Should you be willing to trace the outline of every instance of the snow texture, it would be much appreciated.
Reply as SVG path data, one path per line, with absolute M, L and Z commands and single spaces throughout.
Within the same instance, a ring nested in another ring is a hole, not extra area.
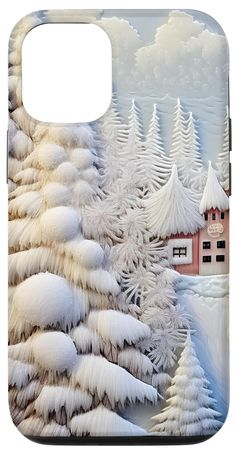
M 115 413 L 105 408 L 105 407 L 101 405 L 94 409 L 84 414 L 73 417 L 71 421 L 70 427 L 72 435 L 79 436 L 130 436 L 145 435 L 146 433 L 143 429 L 135 425 L 119 416 Z
M 96 311 L 90 312 L 88 319 L 88 327 L 94 330 L 96 330 L 101 337 L 105 341 L 109 341 L 113 346 L 117 346 L 123 348 L 125 342 L 129 344 L 133 344 L 139 340 L 150 336 L 150 331 L 149 327 L 129 315 L 123 314 L 120 312 L 112 310 L 104 310 L 100 311 Z
M 77 358 L 77 354 L 75 346 L 72 341 L 70 337 L 62 332 L 50 331 L 46 332 L 43 332 L 36 335 L 33 341 L 33 353 L 35 360 L 39 367 L 45 370 L 51 370 L 60 373 L 66 371 L 70 372 L 73 368 L 76 362 Z
M 16 386 L 16 388 L 20 389 L 29 383 L 30 380 L 35 377 L 37 372 L 35 366 L 31 365 L 31 364 L 12 359 L 10 357 L 8 367 L 8 381 L 10 386 Z
M 224 211 L 229 209 L 229 199 L 219 182 L 215 172 L 212 166 L 210 161 L 209 163 L 207 181 L 205 186 L 200 204 L 200 212 L 203 213 L 211 209 L 219 209 L 220 211 Z
M 118 365 L 122 367 L 127 369 L 130 373 L 137 377 L 141 379 L 145 378 L 145 376 L 151 376 L 153 372 L 153 365 L 146 355 L 143 354 L 134 348 L 130 347 L 125 349 L 118 354 Z
M 60 425 L 53 421 L 50 422 L 50 423 L 44 426 L 40 434 L 41 437 L 68 437 L 70 436 L 70 432 L 66 425 Z
M 91 408 L 92 402 L 92 396 L 86 392 L 79 389 L 75 389 L 69 388 L 65 386 L 58 386 L 44 385 L 38 397 L 34 403 L 34 408 L 38 416 L 42 416 L 45 422 L 50 421 L 50 414 L 55 412 L 56 420 L 60 420 L 61 413 L 63 408 L 66 413 L 67 419 L 70 419 L 75 411 L 86 411 Z
M 64 205 L 68 205 L 70 203 L 71 197 L 71 192 L 69 188 L 64 185 L 58 183 L 52 182 L 44 186 L 42 190 L 42 194 L 45 201 L 48 207 L 52 207 Z
M 10 151 L 13 156 L 18 159 L 21 160 L 23 159 L 32 152 L 33 148 L 33 144 L 31 139 L 23 132 L 19 130 L 16 133 L 12 138 L 11 141 L 11 146 Z
M 94 188 L 87 182 L 83 180 L 80 180 L 75 184 L 74 188 L 75 204 L 79 206 L 79 207 L 87 205 L 90 205 L 93 201 L 96 194 Z
M 78 169 L 83 170 L 93 165 L 94 157 L 90 150 L 89 149 L 81 148 L 76 148 L 78 149 L 73 149 L 70 155 L 70 158 L 72 162 Z
M 74 328 L 70 333 L 70 335 L 76 346 L 78 352 L 81 353 L 85 354 L 93 352 L 95 354 L 99 354 L 103 344 L 102 340 L 98 334 L 83 324 L 80 323 L 79 326 Z
M 82 266 L 87 268 L 90 269 L 95 269 L 101 267 L 103 263 L 104 259 L 104 252 L 100 245 L 98 243 L 91 240 L 84 240 L 78 243 L 76 250 L 77 254 L 77 256 Z
M 169 237 L 178 233 L 187 234 L 194 234 L 196 231 L 204 226 L 204 221 L 199 212 L 197 195 L 191 190 L 183 186 L 178 177 L 176 165 L 174 165 L 172 169 L 172 173 L 168 182 L 158 191 L 153 193 L 148 199 L 143 202 L 146 210 L 148 226 L 152 233 L 162 238 Z
M 13 306 L 16 308 L 19 318 L 39 327 L 45 327 L 51 325 L 55 325 L 64 318 L 69 309 L 72 304 L 72 293 L 65 279 L 50 273 L 39 273 L 28 278 L 17 287 L 13 299 Z
M 67 155 L 64 149 L 64 148 L 61 147 L 55 144 L 42 144 L 35 149 L 35 153 L 37 156 L 37 160 L 39 165 L 42 169 L 51 170 L 55 169 L 56 168 L 63 162 L 67 160 Z
M 9 205 L 8 207 L 10 216 L 12 217 L 16 217 L 18 216 L 20 218 L 28 216 L 29 217 L 34 217 L 38 216 L 39 213 L 42 205 L 42 198 L 39 192 L 35 191 L 28 191 L 28 192 L 18 196 L 10 201 L 9 200 Z
M 134 377 L 124 369 L 111 362 L 107 361 L 104 357 L 91 355 L 86 355 L 78 357 L 78 362 L 74 368 L 71 379 L 72 385 L 79 385 L 82 389 L 87 391 L 93 395 L 96 394 L 101 402 L 106 396 L 109 401 L 111 407 L 114 408 L 119 405 L 124 408 L 127 399 L 133 404 L 137 401 L 143 403 L 147 401 L 155 403 L 157 399 L 157 393 L 155 389 L 149 385 L 145 384 Z
M 80 224 L 80 216 L 79 212 L 74 209 L 70 207 L 59 206 L 59 207 L 50 208 L 44 212 L 40 219 L 40 225 L 42 229 L 42 236 L 47 242 L 51 242 L 55 241 L 60 242 L 64 242 L 69 240 L 73 238 L 78 232 Z

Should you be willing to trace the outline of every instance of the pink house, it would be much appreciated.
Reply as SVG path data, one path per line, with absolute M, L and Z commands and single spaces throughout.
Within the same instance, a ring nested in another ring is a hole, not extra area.
M 229 269 L 229 199 L 219 182 L 213 169 L 210 162 L 209 164 L 208 175 L 199 208 L 199 211 L 204 218 L 205 225 L 201 228 L 193 235 L 188 234 L 184 236 L 179 235 L 172 236 L 169 241 L 172 246 L 172 239 L 184 238 L 193 240 L 190 246 L 192 250 L 192 262 L 188 264 L 184 263 L 175 265 L 176 269 L 179 273 L 193 275 L 197 274 L 202 275 L 212 275 L 228 273 Z M 171 255 L 175 254 L 175 250 L 173 250 Z M 174 266 L 173 259 L 171 260 Z
M 229 267 L 229 200 L 227 195 L 220 184 L 214 170 L 209 162 L 208 174 L 206 183 L 200 203 L 196 193 L 190 189 L 185 187 L 179 179 L 177 169 L 174 164 L 171 176 L 168 182 L 158 191 L 151 196 L 146 202 L 146 211 L 149 229 L 157 236 L 167 241 L 168 257 L 169 262 L 180 274 L 195 275 L 211 275 L 228 273 Z

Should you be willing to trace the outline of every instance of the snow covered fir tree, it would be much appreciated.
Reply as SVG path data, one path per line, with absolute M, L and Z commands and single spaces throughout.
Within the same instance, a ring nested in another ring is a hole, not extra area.
M 184 348 L 181 354 L 179 362 L 170 386 L 167 390 L 167 407 L 158 415 L 152 418 L 154 424 L 151 431 L 168 435 L 178 436 L 208 435 L 213 434 L 222 426 L 222 422 L 219 421 L 220 413 L 215 410 L 216 400 L 211 397 L 212 393 L 209 387 L 209 382 L 206 378 L 204 372 L 197 358 L 193 343 L 189 333 L 188 333 Z
M 131 90 L 124 94 L 114 86 L 110 109 L 98 120 L 91 123 L 68 125 L 48 125 L 33 119 L 26 113 L 21 96 L 21 58 L 19 49 L 26 32 L 43 21 L 41 16 L 33 15 L 15 29 L 10 41 L 9 68 L 9 400 L 12 419 L 19 430 L 25 435 L 41 437 L 161 436 L 209 436 L 219 430 L 225 418 L 227 406 L 227 394 L 223 392 L 224 364 L 218 365 L 224 346 L 219 344 L 227 332 L 222 307 L 227 312 L 227 287 L 229 256 L 229 136 L 228 109 L 222 108 L 220 143 L 217 153 L 207 149 L 203 133 L 206 111 L 184 96 L 139 96 Z M 105 28 L 117 20 L 107 18 L 99 24 Z

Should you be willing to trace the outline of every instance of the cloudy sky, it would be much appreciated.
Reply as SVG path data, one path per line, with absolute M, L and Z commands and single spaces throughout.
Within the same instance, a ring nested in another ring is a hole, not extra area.
M 201 142 L 201 150 L 203 159 L 207 165 L 208 158 L 214 162 L 222 146 L 223 122 L 228 101 L 228 47 L 226 38 L 220 25 L 211 17 L 201 12 L 187 10 L 183 11 L 157 10 L 106 10 L 101 12 L 101 18 L 95 19 L 91 14 L 91 21 L 103 28 L 108 35 L 112 44 L 113 66 L 113 86 L 118 96 L 119 108 L 126 120 L 133 96 L 141 107 L 143 115 L 144 129 L 147 130 L 154 102 L 157 103 L 164 140 L 167 152 L 170 150 L 173 112 L 178 96 L 186 112 L 192 111 L 194 116 L 198 121 L 198 129 Z M 46 11 L 44 21 L 53 22 L 59 19 L 54 12 Z M 81 19 L 81 11 L 76 15 L 74 11 L 71 20 L 75 22 Z M 63 21 L 63 17 L 60 13 L 59 21 Z
M 135 16 L 130 11 L 125 17 L 119 12 L 106 12 L 104 17 L 97 22 L 108 34 L 112 43 L 113 55 L 113 75 L 114 87 L 118 94 L 121 109 L 126 117 L 130 101 L 133 95 L 137 99 L 144 113 L 144 122 L 147 126 L 153 103 L 157 101 L 163 126 L 163 131 L 167 148 L 170 146 L 170 133 L 172 113 L 177 97 L 180 97 L 186 111 L 191 110 L 195 117 L 199 119 L 199 132 L 202 144 L 202 154 L 204 159 L 214 159 L 221 147 L 222 127 L 228 95 L 228 46 L 224 33 L 219 24 L 212 18 L 200 12 L 170 11 L 156 11 L 149 13 L 141 11 Z

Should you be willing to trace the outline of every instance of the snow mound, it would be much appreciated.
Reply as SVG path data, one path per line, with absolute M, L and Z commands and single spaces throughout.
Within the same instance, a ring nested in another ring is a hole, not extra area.
M 49 129 L 47 126 L 39 124 L 36 128 L 34 134 L 34 138 L 35 142 L 39 142 L 43 140 L 42 139 L 58 144 L 71 148 L 80 147 L 88 147 L 93 146 L 93 140 L 92 129 L 88 125 L 84 126 L 51 126 Z
M 176 288 L 179 294 L 196 294 L 203 297 L 222 298 L 229 295 L 229 278 L 228 273 L 224 275 L 202 276 L 201 277 L 197 276 L 181 275 L 177 283 Z
M 63 163 L 59 165 L 55 171 L 54 171 L 52 176 L 53 180 L 66 184 L 70 184 L 77 180 L 79 176 L 79 172 L 73 164 L 69 162 L 63 162 Z
M 77 247 L 77 252 L 78 258 L 82 266 L 86 268 L 93 269 L 99 268 L 102 264 L 104 260 L 104 252 L 100 245 L 96 242 L 91 240 L 84 240 L 80 242 L 79 243 Z
M 61 147 L 55 144 L 41 144 L 41 145 L 36 148 L 38 149 L 35 149 L 35 153 L 37 153 L 37 157 L 39 166 L 43 169 L 48 170 L 52 170 L 56 168 L 63 162 L 68 158 L 64 148 Z
M 46 210 L 40 219 L 40 223 L 42 230 L 42 234 L 44 241 L 51 242 L 57 241 L 58 242 L 65 242 L 72 239 L 78 233 L 80 222 L 80 217 L 77 211 L 70 207 L 59 206 Z
M 39 380 L 31 380 L 28 384 L 21 389 L 16 391 L 15 389 L 11 389 L 9 396 L 10 401 L 15 401 L 16 405 L 21 409 L 26 408 L 28 404 L 37 398 L 42 388 L 42 386 Z M 12 398 L 11 394 L 12 392 L 13 396 Z
M 19 389 L 20 389 L 28 384 L 32 377 L 33 378 L 36 374 L 36 372 L 35 367 L 28 363 L 23 362 L 16 360 L 14 360 L 10 358 L 9 360 L 8 367 L 8 382 L 10 386 L 14 386 Z
M 106 341 L 110 341 L 112 345 L 117 346 L 123 348 L 125 341 L 129 344 L 135 343 L 141 339 L 145 338 L 150 336 L 150 330 L 148 326 L 130 315 L 122 313 L 118 311 L 112 310 L 103 310 L 99 311 L 94 311 L 90 312 L 87 323 L 89 328 L 96 330 L 99 335 Z
M 155 403 L 157 399 L 157 392 L 153 387 L 142 382 L 134 377 L 124 369 L 100 356 L 96 356 L 92 355 L 79 356 L 78 361 L 71 375 L 71 381 L 74 386 L 79 385 L 84 390 L 88 390 L 93 396 L 96 392 L 100 401 L 107 397 L 112 407 L 115 408 L 119 403 L 123 408 L 126 404 L 128 399 L 133 404 L 137 401 L 144 403 L 146 400 L 152 403 Z
M 71 197 L 71 193 L 70 189 L 66 187 L 66 186 L 59 183 L 54 182 L 50 182 L 52 183 L 49 183 L 43 187 L 42 192 L 44 199 L 48 207 L 54 207 L 60 205 L 65 205 L 69 204 Z
M 97 185 L 99 180 L 99 173 L 95 167 L 90 167 L 82 171 L 81 172 L 81 178 L 86 181 L 92 185 Z
M 42 203 L 42 199 L 40 193 L 36 191 L 29 191 L 25 193 L 20 195 L 14 199 L 13 199 L 9 202 L 9 206 L 8 206 L 10 214 L 15 217 L 18 216 L 21 218 L 26 216 L 33 217 L 37 216 L 40 210 Z
M 65 411 L 68 419 L 70 419 L 75 411 L 86 411 L 91 408 L 92 402 L 92 396 L 86 392 L 79 389 L 73 389 L 66 386 L 57 386 L 45 385 L 42 389 L 38 397 L 35 401 L 34 406 L 35 411 L 36 409 L 36 414 L 43 417 L 44 421 L 48 421 L 51 413 L 55 412 L 56 416 L 56 419 L 59 419 L 61 413 L 62 407 Z
M 76 198 L 76 202 L 77 202 L 79 206 L 89 204 L 91 203 L 95 194 L 95 192 L 94 190 L 89 183 L 85 182 L 87 181 L 79 180 L 75 185 L 74 189 L 74 193 Z
M 17 287 L 13 299 L 13 307 L 15 307 L 18 313 L 20 318 L 35 326 L 44 327 L 50 325 L 55 325 L 63 319 L 72 305 L 72 293 L 65 279 L 56 275 L 46 272 L 31 276 L 19 285 Z
M 77 356 L 77 352 L 74 344 L 70 337 L 61 332 L 53 331 L 45 332 L 36 335 L 33 341 L 32 350 L 36 363 L 38 363 L 42 369 L 55 371 L 59 373 L 66 371 L 71 371 L 74 366 L 76 362 Z
M 99 436 L 106 435 L 111 436 L 140 435 L 144 435 L 147 433 L 143 429 L 133 424 L 119 416 L 115 413 L 107 409 L 102 405 L 101 405 L 93 410 L 84 414 L 73 417 L 70 424 L 70 428 L 73 435 L 78 436 Z
M 38 178 L 39 172 L 37 169 L 32 168 L 28 168 L 17 173 L 14 178 L 14 182 L 19 184 L 20 183 L 23 185 L 31 184 L 36 182 Z
M 94 161 L 93 155 L 89 149 L 78 148 L 73 150 L 72 151 L 70 155 L 71 160 L 76 167 L 82 170 L 83 170 L 93 165 L 93 159 Z
M 75 343 L 77 350 L 80 353 L 86 354 L 92 352 L 95 354 L 99 354 L 103 343 L 101 339 L 97 333 L 91 330 L 83 324 L 81 323 L 80 322 L 79 326 L 71 330 L 70 335 L 72 339 Z
M 31 139 L 25 134 L 21 131 L 17 131 L 17 132 L 11 140 L 12 153 L 17 159 L 21 160 L 23 159 L 32 152 L 33 148 L 33 143 Z
M 142 376 L 150 375 L 151 376 L 153 372 L 153 365 L 149 358 L 136 349 L 131 347 L 125 349 L 118 354 L 118 365 L 130 371 L 130 373 L 137 377 L 142 378 Z

